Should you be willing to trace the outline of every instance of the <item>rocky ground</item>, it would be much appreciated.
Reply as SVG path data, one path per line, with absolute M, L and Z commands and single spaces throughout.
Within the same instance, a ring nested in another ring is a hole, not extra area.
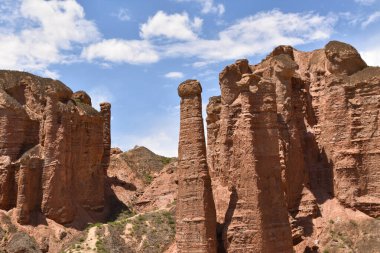
M 108 173 L 108 184 L 116 198 L 114 209 L 107 221 L 100 223 L 88 216 L 85 220 L 94 220 L 86 224 L 75 223 L 65 226 L 40 216 L 41 223 L 21 226 L 17 222 L 14 210 L 0 212 L 0 252 L 14 253 L 19 252 L 144 252 L 163 252 L 168 249 L 174 240 L 175 230 L 175 208 L 176 186 L 175 171 L 177 163 L 176 159 L 157 155 L 144 147 L 137 147 L 124 153 L 119 149 L 112 149 L 112 153 Z

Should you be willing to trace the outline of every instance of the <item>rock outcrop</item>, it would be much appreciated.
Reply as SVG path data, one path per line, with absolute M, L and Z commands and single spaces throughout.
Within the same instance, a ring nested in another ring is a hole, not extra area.
M 41 214 L 61 224 L 72 222 L 80 211 L 95 212 L 103 211 L 104 203 L 104 175 L 102 167 L 102 159 L 104 151 L 103 132 L 104 119 L 100 113 L 91 107 L 91 99 L 85 92 L 81 91 L 74 93 L 62 83 L 55 80 L 38 77 L 27 73 L 12 71 L 0 71 L 0 202 L 0 208 L 7 210 L 16 208 L 18 222 L 23 224 L 34 223 L 35 217 Z
M 244 248 L 253 252 L 291 252 L 287 226 L 285 204 L 291 216 L 293 232 L 293 242 L 297 245 L 304 237 L 313 235 L 313 225 L 312 220 L 320 216 L 319 206 L 329 199 L 336 197 L 344 207 L 357 209 L 373 217 L 379 217 L 380 195 L 379 185 L 380 175 L 377 164 L 380 160 L 379 149 L 380 144 L 378 122 L 380 87 L 380 68 L 367 66 L 353 46 L 333 40 L 322 49 L 309 52 L 301 52 L 289 46 L 279 46 L 260 63 L 256 65 L 249 65 L 247 60 L 239 60 L 234 64 L 227 66 L 220 74 L 221 97 L 211 97 L 207 109 L 207 149 L 218 223 L 218 239 L 224 241 L 224 247 L 229 252 L 240 252 Z M 271 216 L 274 231 L 284 231 L 279 235 L 269 232 L 274 237 L 266 239 L 265 229 L 271 228 L 270 222 L 266 223 L 264 217 Z M 248 229 L 258 228 L 261 221 L 263 227 L 255 231 L 256 235 Z M 279 247 L 264 249 L 267 243 L 272 247 Z M 286 197 L 283 203 L 282 191 Z M 248 245 L 257 245 L 250 249 Z
M 104 150 L 102 160 L 102 164 L 105 176 L 106 174 L 107 176 L 107 170 L 109 166 L 110 162 L 111 150 L 111 104 L 106 102 L 102 102 L 100 105 L 101 113 L 103 117 L 103 123 L 104 121 L 103 128 L 103 142 Z
M 247 60 L 239 60 L 234 64 L 226 67 L 220 75 L 221 98 L 211 98 L 208 108 L 208 150 L 210 155 L 209 160 L 212 166 L 213 185 L 222 184 L 225 188 L 215 186 L 215 198 L 217 209 L 219 228 L 218 235 L 225 251 L 230 252 L 292 252 L 291 233 L 281 182 L 279 148 L 278 144 L 279 140 L 276 101 L 276 87 L 273 81 L 251 73 Z M 227 200 L 225 192 L 227 188 L 230 193 Z
M 178 251 L 182 253 L 188 252 L 211 253 L 216 252 L 216 218 L 215 209 L 211 186 L 211 181 L 207 165 L 205 140 L 202 113 L 202 106 L 201 95 L 202 89 L 199 82 L 194 80 L 189 80 L 180 84 L 178 88 L 178 93 L 181 98 L 180 107 L 180 126 L 178 168 L 178 193 L 176 209 L 176 240 Z

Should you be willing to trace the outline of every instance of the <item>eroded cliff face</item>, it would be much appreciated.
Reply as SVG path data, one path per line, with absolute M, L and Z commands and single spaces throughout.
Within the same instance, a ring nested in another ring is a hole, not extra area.
M 17 221 L 22 224 L 34 223 L 41 213 L 47 217 L 61 224 L 72 222 L 81 210 L 89 212 L 99 212 L 103 210 L 104 204 L 104 175 L 102 167 L 102 159 L 104 151 L 103 132 L 104 121 L 102 115 L 91 107 L 91 98 L 84 92 L 73 93 L 67 86 L 56 80 L 41 78 L 27 73 L 12 71 L 0 71 L 0 198 L 0 209 L 8 210 L 16 207 Z
M 379 144 L 379 125 L 380 67 L 368 67 L 354 48 L 348 44 L 332 41 L 322 49 L 309 52 L 301 52 L 289 46 L 279 46 L 260 63 L 256 65 L 249 65 L 247 60 L 239 60 L 234 64 L 227 66 L 220 74 L 221 97 L 211 97 L 207 109 L 207 151 L 217 216 L 219 240 L 223 241 L 225 250 L 229 252 L 241 252 L 255 245 L 250 252 L 291 252 L 286 214 L 289 211 L 293 235 L 293 243 L 298 244 L 303 237 L 312 235 L 312 219 L 320 215 L 319 204 L 335 197 L 346 207 L 357 209 L 373 217 L 379 217 L 380 195 L 380 169 L 376 164 L 380 161 Z
M 247 61 L 241 60 L 235 64 L 227 67 L 220 73 L 221 98 L 212 98 L 208 107 L 208 141 L 209 159 L 211 166 L 219 226 L 218 230 L 219 240 L 223 245 L 223 250 L 229 252 L 292 252 L 292 244 L 290 227 L 281 182 L 279 148 L 278 144 L 279 140 L 276 101 L 276 86 L 272 80 L 252 73 Z

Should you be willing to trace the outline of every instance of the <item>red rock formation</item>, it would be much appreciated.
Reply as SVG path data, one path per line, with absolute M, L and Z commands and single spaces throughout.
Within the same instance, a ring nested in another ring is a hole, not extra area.
M 102 161 L 103 171 L 104 169 L 104 174 L 107 175 L 107 170 L 109 166 L 111 153 L 111 104 L 106 102 L 104 102 L 100 104 L 101 113 L 103 117 L 103 123 L 104 121 L 103 130 L 103 141 L 104 149 Z
M 176 240 L 178 252 L 198 252 L 211 253 L 216 252 L 216 225 L 215 208 L 212 194 L 211 183 L 207 165 L 205 141 L 202 114 L 201 87 L 198 81 L 191 80 L 182 83 L 178 88 L 178 93 L 181 98 L 180 111 L 181 116 L 180 127 L 179 147 L 178 170 L 178 193 L 176 211 Z
M 373 217 L 380 216 L 379 184 L 380 180 L 378 168 L 375 164 L 380 160 L 379 152 L 378 105 L 377 97 L 380 92 L 380 68 L 368 67 L 354 48 L 344 43 L 334 41 L 327 44 L 324 49 L 307 52 L 298 51 L 289 46 L 279 46 L 261 62 L 256 65 L 249 65 L 246 60 L 240 60 L 224 69 L 220 75 L 221 97 L 211 97 L 207 110 L 208 162 L 210 166 L 217 216 L 219 238 L 224 238 L 228 252 L 239 251 L 250 240 L 259 240 L 250 235 L 245 238 L 234 231 L 234 227 L 243 227 L 245 232 L 261 223 L 260 219 L 250 223 L 250 217 L 259 217 L 265 213 L 259 201 L 268 201 L 255 196 L 254 180 L 244 182 L 245 178 L 260 178 L 260 166 L 276 167 L 279 159 L 281 169 L 274 169 L 271 175 L 277 177 L 277 173 L 281 170 L 282 188 L 285 194 L 287 207 L 292 216 L 293 227 L 297 234 L 297 244 L 302 238 L 303 229 L 310 235 L 313 230 L 311 220 L 321 214 L 318 205 L 324 203 L 326 199 L 336 197 L 344 206 L 356 208 Z M 255 106 L 262 97 L 251 94 L 261 94 L 269 104 L 270 100 L 276 108 L 272 114 Z M 265 87 L 273 87 L 275 93 L 260 93 L 260 83 L 266 82 Z M 278 128 L 278 149 L 270 145 L 276 142 L 276 134 L 268 134 Z M 247 203 L 257 204 L 252 212 L 245 212 Z M 261 248 L 266 242 L 263 235 L 261 244 L 257 242 L 251 244 Z M 262 154 L 273 157 L 270 159 L 259 156 L 261 149 L 266 149 Z M 259 189 L 267 187 L 269 183 L 259 179 L 262 184 Z M 246 82 L 258 83 L 246 88 Z M 249 196 L 243 195 L 247 188 L 250 192 Z M 254 172 L 247 171 L 247 167 L 254 168 Z M 244 199 L 243 204 L 239 204 L 239 198 Z M 230 198 L 226 197 L 227 193 L 231 193 Z M 279 212 L 278 217 L 284 217 Z M 223 237 L 223 227 L 226 232 Z M 273 164 L 269 165 L 269 159 Z
M 91 98 L 83 91 L 75 93 L 59 81 L 37 77 L 31 74 L 13 71 L 0 71 L 0 190 L 0 208 L 6 210 L 16 207 L 18 221 L 23 224 L 33 222 L 34 215 L 41 211 L 47 217 L 61 223 L 68 223 L 74 220 L 78 210 L 97 211 L 102 210 L 104 203 L 104 176 L 101 163 L 103 152 L 103 116 L 91 107 Z
M 208 142 L 209 160 L 211 164 L 218 219 L 220 226 L 218 233 L 224 242 L 224 249 L 228 252 L 292 252 L 291 233 L 284 199 L 281 187 L 279 154 L 278 145 L 278 133 L 275 84 L 252 74 L 247 61 L 241 60 L 229 66 L 220 74 L 220 81 L 222 93 L 221 100 L 217 98 L 211 99 L 208 108 Z M 226 199 L 226 186 L 230 191 L 230 197 Z M 221 182 L 225 187 L 217 186 Z

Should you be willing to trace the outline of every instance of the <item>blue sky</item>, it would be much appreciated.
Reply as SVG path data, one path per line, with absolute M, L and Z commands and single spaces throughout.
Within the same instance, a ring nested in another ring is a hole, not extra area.
M 240 58 L 248 58 L 252 64 L 259 61 L 278 44 L 290 44 L 300 50 L 310 50 L 323 47 L 329 40 L 340 40 L 351 44 L 361 52 L 364 59 L 371 65 L 380 65 L 380 0 L 303 0 L 267 0 L 263 1 L 243 0 L 110 0 L 49 0 L 0 0 L 0 68 L 22 70 L 43 76 L 60 79 L 74 91 L 85 90 L 92 96 L 94 107 L 103 100 L 112 102 L 112 145 L 126 150 L 136 145 L 143 145 L 160 154 L 176 157 L 179 125 L 179 100 L 176 89 L 179 83 L 187 79 L 197 79 L 202 83 L 204 106 L 210 96 L 219 95 L 218 74 L 225 66 Z

